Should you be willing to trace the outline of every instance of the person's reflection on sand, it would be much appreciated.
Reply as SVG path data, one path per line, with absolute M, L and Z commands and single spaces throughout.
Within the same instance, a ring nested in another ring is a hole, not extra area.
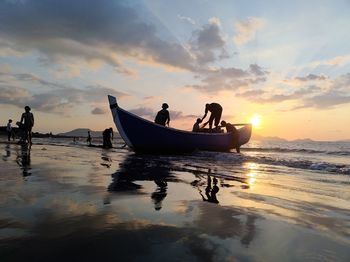
M 11 156 L 10 146 L 8 143 L 5 147 L 5 155 L 2 156 L 4 157 L 2 157 L 4 161 L 7 161 L 10 156 Z
M 152 193 L 151 197 L 154 203 L 154 207 L 157 211 L 161 209 L 162 207 L 162 202 L 165 197 L 166 197 L 167 193 L 167 182 L 163 180 L 154 180 L 155 184 L 156 182 L 157 187 L 156 191 Z
M 218 185 L 217 187 L 218 180 L 214 176 L 213 181 L 213 187 L 212 184 L 212 180 L 210 175 L 208 175 L 207 180 L 207 188 L 206 186 L 205 193 L 206 197 L 203 195 L 201 191 L 200 190 L 200 194 L 202 197 L 203 201 L 207 201 L 213 203 L 219 203 L 219 201 L 217 199 L 216 194 L 218 193 L 219 189 Z M 210 174 L 210 171 L 209 172 Z
M 31 175 L 32 174 L 28 171 L 32 168 L 30 166 L 31 162 L 30 155 L 31 147 L 26 145 L 21 145 L 21 152 L 19 153 L 17 153 L 17 157 L 16 161 L 21 168 L 22 169 L 23 177 L 26 177 Z
M 151 198 L 154 205 L 155 210 L 160 210 L 162 207 L 164 198 L 167 196 L 167 184 L 169 181 L 174 182 L 178 181 L 176 177 L 170 173 L 172 166 L 170 162 L 166 158 L 160 159 L 154 156 L 141 156 L 134 154 L 136 155 L 130 155 L 121 163 L 119 168 L 116 172 L 112 174 L 112 183 L 108 187 L 109 192 L 119 193 L 121 192 L 131 194 L 144 194 L 144 187 L 136 182 L 149 181 L 154 181 L 157 186 L 156 190 L 151 194 Z

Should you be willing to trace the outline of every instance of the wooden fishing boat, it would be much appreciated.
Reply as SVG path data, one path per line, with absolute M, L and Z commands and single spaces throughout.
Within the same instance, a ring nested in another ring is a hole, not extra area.
M 252 129 L 251 124 L 237 124 L 243 126 L 237 129 L 238 133 L 238 139 L 234 139 L 233 133 L 210 133 L 185 131 L 163 126 L 142 118 L 123 109 L 118 106 L 116 98 L 109 95 L 108 98 L 113 118 L 120 135 L 127 145 L 136 152 L 157 152 L 180 153 L 190 152 L 195 150 L 218 151 L 228 151 L 234 148 L 238 148 L 245 144 L 250 140 Z

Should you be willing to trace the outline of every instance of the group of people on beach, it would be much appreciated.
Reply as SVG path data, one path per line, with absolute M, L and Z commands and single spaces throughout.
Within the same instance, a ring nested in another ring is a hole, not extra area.
M 223 110 L 222 106 L 217 103 L 207 103 L 205 106 L 205 112 L 203 117 L 197 119 L 193 126 L 192 131 L 195 132 L 222 132 L 221 128 L 226 128 L 226 132 L 230 132 L 233 134 L 233 138 L 237 145 L 238 137 L 238 132 L 234 125 L 223 120 L 220 122 Z M 167 103 L 163 103 L 162 108 L 157 114 L 154 121 L 156 123 L 165 126 L 169 126 L 170 120 L 170 115 L 168 109 L 169 107 Z M 207 116 L 208 112 L 210 112 L 210 116 L 208 121 L 204 123 L 200 127 L 200 125 Z M 209 129 L 204 127 L 209 124 Z M 235 149 L 239 152 L 239 146 Z M 214 128 L 212 127 L 214 123 Z
M 31 108 L 28 106 L 24 106 L 25 111 L 26 112 L 22 113 L 20 121 L 16 122 L 16 124 L 21 133 L 20 135 L 20 139 L 18 143 L 22 143 L 24 144 L 28 143 L 30 146 L 32 143 L 32 129 L 34 125 L 34 116 L 32 112 L 31 114 Z M 16 135 L 12 126 L 12 119 L 9 119 L 6 128 L 7 133 L 8 141 L 11 141 L 11 137 L 14 141 Z
M 195 132 L 222 132 L 221 128 L 226 128 L 226 131 L 232 133 L 235 140 L 238 140 L 238 134 L 237 130 L 234 125 L 223 120 L 220 122 L 223 110 L 222 106 L 217 103 L 207 103 L 205 106 L 205 112 L 203 118 L 197 118 L 196 122 L 194 123 L 192 131 Z M 25 143 L 32 144 L 32 128 L 34 125 L 34 116 L 29 106 L 24 106 L 25 111 L 22 115 L 20 121 L 16 123 L 18 127 L 22 132 L 19 143 Z M 168 110 L 169 106 L 167 103 L 163 103 L 162 108 L 157 114 L 155 118 L 154 122 L 160 125 L 169 126 L 170 120 L 170 115 Z M 107 128 L 102 132 L 103 138 L 103 148 L 112 148 L 113 130 L 112 128 Z M 9 119 L 7 125 L 6 129 L 9 141 L 15 137 L 14 131 L 12 127 L 12 119 Z M 91 142 L 92 140 L 91 135 L 89 130 L 88 133 L 87 142 L 91 147 Z M 201 127 L 200 125 L 207 116 L 208 112 L 210 112 L 210 116 L 207 122 L 203 123 Z M 209 123 L 209 128 L 207 129 L 204 127 Z
M 222 114 L 223 109 L 221 105 L 217 103 L 209 103 L 205 105 L 205 115 L 201 118 L 197 118 L 192 130 L 194 132 L 220 132 L 221 128 L 226 128 L 227 132 L 233 132 L 235 129 L 234 125 L 228 123 L 224 120 L 220 122 Z M 170 115 L 168 109 L 169 107 L 167 103 L 163 103 L 162 108 L 157 114 L 154 121 L 156 123 L 165 126 L 169 126 L 170 120 Z M 208 121 L 204 123 L 200 126 L 207 115 L 209 111 L 211 113 Z M 205 125 L 209 124 L 209 129 L 205 129 Z M 214 129 L 212 128 L 214 123 Z M 221 125 L 220 127 L 219 122 Z

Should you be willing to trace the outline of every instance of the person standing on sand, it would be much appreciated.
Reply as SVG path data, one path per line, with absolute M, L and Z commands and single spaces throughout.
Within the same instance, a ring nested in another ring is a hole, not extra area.
M 88 131 L 87 144 L 88 142 L 89 146 L 91 146 L 91 142 L 92 140 L 91 136 L 90 131 Z
M 7 124 L 6 129 L 8 137 L 8 141 L 10 141 L 12 136 L 13 136 L 12 123 L 12 119 L 9 119 Z
M 113 130 L 112 128 L 108 128 L 103 131 L 103 148 L 112 148 L 112 144 L 111 140 L 113 140 Z
M 208 111 L 212 112 L 211 113 L 209 120 L 205 123 L 204 122 L 203 127 L 207 125 L 209 122 L 209 130 L 212 130 L 212 125 L 214 121 L 215 128 L 217 128 L 220 122 L 221 117 L 222 113 L 223 110 L 221 105 L 217 103 L 212 103 L 210 104 L 206 104 L 205 109 L 205 113 L 201 120 L 203 121 L 207 115 Z
M 32 143 L 32 128 L 34 125 L 34 117 L 32 113 L 31 112 L 30 113 L 31 109 L 29 106 L 25 106 L 25 111 L 22 115 L 21 118 L 20 123 L 24 123 L 23 124 L 25 135 L 25 137 L 27 141 L 31 146 Z

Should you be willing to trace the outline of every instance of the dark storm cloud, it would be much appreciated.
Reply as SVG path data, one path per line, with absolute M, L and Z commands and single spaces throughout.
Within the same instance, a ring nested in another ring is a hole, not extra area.
M 0 37 L 14 43 L 16 47 L 36 50 L 45 55 L 52 58 L 56 56 L 68 56 L 81 57 L 89 60 L 98 59 L 117 67 L 121 67 L 118 57 L 114 57 L 109 53 L 114 52 L 119 54 L 157 62 L 167 65 L 188 69 L 193 68 L 193 60 L 188 53 L 181 45 L 163 40 L 158 36 L 155 24 L 142 20 L 142 9 L 137 10 L 118 1 L 102 0 L 98 1 L 92 0 L 62 0 L 58 1 L 54 0 L 40 1 L 29 0 L 21 2 L 15 2 L 1 1 L 0 6 Z

